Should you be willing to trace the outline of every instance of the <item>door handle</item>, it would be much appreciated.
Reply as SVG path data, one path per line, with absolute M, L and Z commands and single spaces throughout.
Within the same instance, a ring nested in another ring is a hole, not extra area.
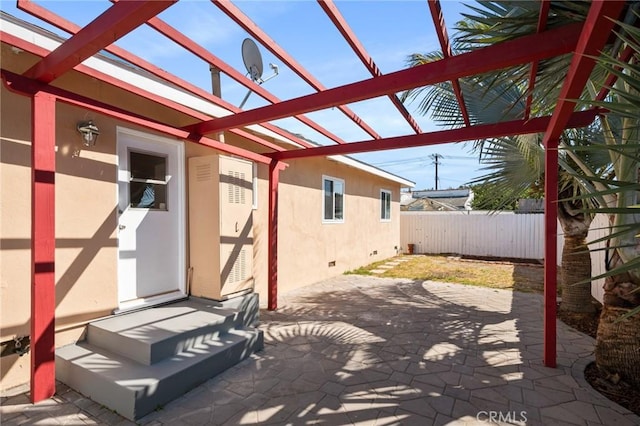
M 124 230 L 126 227 L 126 225 L 124 225 L 120 224 L 118 227 L 119 230 Z
M 239 231 L 238 222 L 236 222 L 235 225 L 235 232 L 238 232 Z

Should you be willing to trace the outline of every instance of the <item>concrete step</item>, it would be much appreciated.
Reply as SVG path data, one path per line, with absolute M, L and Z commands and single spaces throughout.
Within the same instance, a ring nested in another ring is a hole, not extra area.
M 223 308 L 219 303 L 204 299 L 192 298 L 185 301 L 115 316 L 89 324 L 86 339 L 87 343 L 127 357 L 140 363 L 150 365 L 188 349 L 193 343 L 204 336 L 211 338 L 222 335 L 235 328 L 241 328 L 245 322 L 241 310 Z
M 126 357 L 88 343 L 82 342 L 56 349 L 56 374 L 58 379 L 93 400 L 106 406 L 133 421 L 138 419 L 243 360 L 254 352 L 263 348 L 263 335 L 261 330 L 241 328 L 221 335 L 203 334 L 193 338 L 180 352 L 151 365 L 142 364 Z

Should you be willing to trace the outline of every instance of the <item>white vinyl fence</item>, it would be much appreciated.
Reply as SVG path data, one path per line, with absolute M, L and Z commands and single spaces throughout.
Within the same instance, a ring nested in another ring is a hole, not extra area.
M 486 211 L 434 212 L 402 211 L 400 219 L 401 246 L 404 252 L 408 252 L 408 244 L 414 244 L 414 253 L 443 254 L 447 253 L 463 255 L 541 260 L 544 258 L 544 214 L 517 214 L 513 212 L 502 212 L 491 214 Z M 595 219 L 591 226 L 588 242 L 606 235 L 607 219 L 604 215 Z M 605 251 L 592 252 L 592 277 L 604 273 Z M 602 302 L 602 289 L 603 279 L 592 281 L 592 295 Z M 563 238 L 561 228 L 558 224 L 558 264 L 562 250 Z M 605 243 L 600 243 L 599 248 L 603 247 Z

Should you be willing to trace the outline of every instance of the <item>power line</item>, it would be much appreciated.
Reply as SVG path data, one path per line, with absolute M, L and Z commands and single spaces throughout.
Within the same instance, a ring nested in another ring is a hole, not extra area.
M 397 165 L 404 164 L 411 164 L 415 163 L 424 162 L 432 159 L 432 156 L 426 156 L 422 157 L 417 157 L 400 159 L 382 162 L 375 162 L 369 163 L 378 167 L 384 167 Z M 438 154 L 440 158 L 446 159 L 465 160 L 477 160 L 477 157 L 469 156 L 456 156 L 442 155 Z

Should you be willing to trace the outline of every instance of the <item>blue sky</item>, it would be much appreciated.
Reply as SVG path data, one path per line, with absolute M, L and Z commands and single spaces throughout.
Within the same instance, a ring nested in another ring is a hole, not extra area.
M 372 77 L 315 1 L 280 1 L 237 1 L 233 2 L 274 40 L 328 88 Z M 406 57 L 412 53 L 440 50 L 426 0 L 369 1 L 337 1 L 337 7 L 382 72 L 387 73 L 406 68 Z M 435 168 L 431 156 L 436 153 L 442 156 L 438 171 L 440 188 L 458 187 L 479 175 L 477 159 L 463 143 L 356 155 L 355 157 L 416 182 L 416 190 L 435 187 Z M 158 16 L 240 71 L 246 72 L 241 55 L 241 44 L 248 34 L 208 1 L 182 0 Z M 116 43 L 160 67 L 210 91 L 210 78 L 208 65 L 144 25 Z M 379 98 L 348 105 L 383 137 L 413 134 L 410 127 L 387 98 Z M 278 65 L 280 75 L 264 83 L 264 87 L 283 100 L 309 94 L 316 91 L 290 70 L 263 46 L 259 45 L 264 65 L 264 79 L 272 74 L 269 63 Z M 111 5 L 107 0 L 89 1 L 37 1 L 42 5 L 79 25 L 85 25 Z M 338 110 L 335 108 L 306 114 L 312 119 L 349 142 L 369 140 L 369 136 Z M 248 91 L 245 87 L 224 76 L 222 82 L 222 98 L 238 106 Z M 323 144 L 330 142 L 295 119 L 283 119 L 273 123 Z M 459 1 L 441 1 L 445 19 L 451 36 L 453 26 L 465 8 Z M 51 30 L 47 24 L 16 9 L 14 1 L 0 0 L 2 10 Z M 432 120 L 417 113 L 417 104 L 408 104 L 408 109 L 425 132 L 438 129 Z M 243 108 L 250 109 L 269 104 L 253 93 Z

